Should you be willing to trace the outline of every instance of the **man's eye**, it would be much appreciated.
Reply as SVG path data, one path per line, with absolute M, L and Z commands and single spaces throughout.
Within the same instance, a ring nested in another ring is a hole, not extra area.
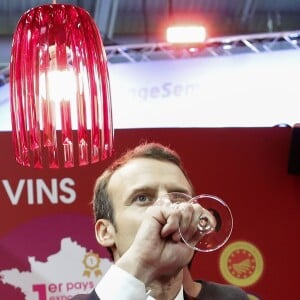
M 152 196 L 146 195 L 139 195 L 135 197 L 133 202 L 136 202 L 142 204 L 148 204 L 152 202 L 154 198 Z

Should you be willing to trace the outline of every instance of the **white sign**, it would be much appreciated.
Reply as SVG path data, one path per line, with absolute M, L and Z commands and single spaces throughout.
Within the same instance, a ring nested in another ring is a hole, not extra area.
M 279 124 L 288 124 L 292 126 L 300 121 L 300 112 L 299 107 L 300 101 L 297 89 L 299 79 L 298 74 L 300 67 L 300 50 L 285 50 L 266 53 L 254 54 L 243 54 L 228 56 L 153 61 L 148 62 L 109 64 L 109 70 L 112 96 L 114 128 L 197 127 L 267 127 Z M 0 87 L 0 130 L 11 130 L 9 106 L 9 91 L 7 85 Z

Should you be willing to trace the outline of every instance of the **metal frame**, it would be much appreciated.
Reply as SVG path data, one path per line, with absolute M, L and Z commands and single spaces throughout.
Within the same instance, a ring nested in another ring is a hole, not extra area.
M 268 33 L 245 35 L 210 38 L 204 44 L 190 45 L 184 45 L 178 46 L 167 43 L 154 43 L 134 44 L 111 46 L 107 46 L 105 47 L 107 58 L 109 64 L 120 63 L 133 63 L 160 60 L 175 59 L 198 57 L 202 57 L 231 55 L 247 53 L 257 53 L 277 51 L 292 49 L 300 50 L 300 31 L 289 31 L 287 32 Z M 9 78 L 9 69 L 8 65 L 2 65 L 0 68 L 0 77 L 7 82 Z
M 241 54 L 246 53 L 258 53 L 276 51 L 291 49 L 300 49 L 300 31 L 291 31 L 287 32 L 268 33 L 245 35 L 210 38 L 204 44 L 186 45 L 174 45 L 167 43 L 150 43 L 123 45 L 109 46 L 105 47 L 109 64 L 110 63 L 120 63 L 128 62 L 132 63 L 168 59 L 175 59 L 195 57 L 217 56 Z

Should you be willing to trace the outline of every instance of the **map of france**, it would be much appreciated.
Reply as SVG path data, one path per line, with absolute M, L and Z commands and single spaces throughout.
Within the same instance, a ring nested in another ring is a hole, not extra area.
M 61 240 L 61 246 L 58 252 L 49 256 L 46 262 L 37 261 L 34 257 L 27 257 L 30 264 L 30 271 L 20 271 L 15 268 L 0 271 L 0 281 L 4 283 L 20 289 L 25 296 L 24 300 L 66 300 L 77 294 L 84 293 L 89 293 L 101 279 L 104 273 L 108 270 L 112 263 L 108 258 L 101 258 L 95 253 L 86 249 L 68 237 Z

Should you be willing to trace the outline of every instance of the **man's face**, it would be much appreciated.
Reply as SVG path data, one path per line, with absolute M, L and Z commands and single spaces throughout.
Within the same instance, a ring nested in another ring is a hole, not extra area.
M 143 218 L 144 213 L 147 208 L 154 203 L 158 196 L 171 192 L 180 192 L 191 195 L 192 191 L 190 184 L 179 167 L 172 163 L 148 158 L 137 158 L 131 160 L 126 164 L 117 170 L 112 176 L 108 185 L 108 194 L 114 208 L 116 228 L 115 237 L 115 246 L 120 257 L 131 245 L 135 237 Z

